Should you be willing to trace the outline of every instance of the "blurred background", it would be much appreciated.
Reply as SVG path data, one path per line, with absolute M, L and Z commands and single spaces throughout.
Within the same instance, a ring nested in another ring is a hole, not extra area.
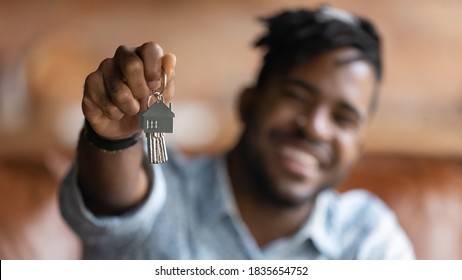
M 354 12 L 375 22 L 384 40 L 385 77 L 381 93 L 379 109 L 371 125 L 366 142 L 367 157 L 351 180 L 344 184 L 348 190 L 351 184 L 362 186 L 361 178 L 370 178 L 367 184 L 392 207 L 416 246 L 417 255 L 421 258 L 462 258 L 462 251 L 454 249 L 454 242 L 462 243 L 462 226 L 457 215 L 462 213 L 462 179 L 462 24 L 462 2 L 457 0 L 322 1 L 302 0 L 220 0 L 172 0 L 168 1 L 144 0 L 68 0 L 14 1 L 0 0 L 0 254 L 0 258 L 74 258 L 79 256 L 79 243 L 62 220 L 57 209 L 56 194 L 58 183 L 71 164 L 83 117 L 80 107 L 84 79 L 105 57 L 112 57 L 118 45 L 138 46 L 151 39 L 161 44 L 165 52 L 171 52 L 177 55 L 176 92 L 173 107 L 175 114 L 175 133 L 167 137 L 167 143 L 190 154 L 220 152 L 232 145 L 239 134 L 240 125 L 235 112 L 235 100 L 241 89 L 253 82 L 260 63 L 260 52 L 252 48 L 252 43 L 264 30 L 256 19 L 284 8 L 313 7 L 325 2 Z M 423 212 L 427 215 L 419 221 L 416 214 Z M 443 220 L 448 223 L 436 225 L 431 222 Z M 429 243 L 432 248 L 417 247 Z M 402 179 L 386 181 L 394 176 Z

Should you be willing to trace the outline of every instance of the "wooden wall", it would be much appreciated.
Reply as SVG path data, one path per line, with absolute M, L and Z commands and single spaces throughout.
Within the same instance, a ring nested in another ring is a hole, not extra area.
M 192 152 L 223 150 L 234 142 L 240 130 L 234 109 L 235 97 L 245 85 L 252 83 L 259 64 L 259 52 L 251 48 L 251 42 L 263 31 L 256 18 L 286 7 L 316 6 L 318 1 L 283 0 L 275 1 L 251 0 L 151 1 L 143 0 L 125 1 L 55 0 L 33 1 L 12 1 L 0 0 L 0 7 L 0 117 L 0 155 L 38 157 L 55 150 L 72 152 L 81 123 L 80 101 L 84 77 L 96 68 L 102 59 L 112 56 L 117 46 L 121 44 L 136 46 L 148 40 L 159 41 L 166 51 L 175 53 L 178 57 L 176 95 L 173 106 L 177 113 L 175 134 L 167 141 Z M 421 154 L 462 155 L 462 78 L 462 19 L 458 11 L 462 10 L 462 2 L 454 0 L 436 1 L 409 0 L 405 1 L 325 1 L 361 14 L 375 21 L 385 40 L 384 48 L 386 73 L 382 91 L 380 108 L 370 128 L 367 144 L 368 151 L 389 151 Z

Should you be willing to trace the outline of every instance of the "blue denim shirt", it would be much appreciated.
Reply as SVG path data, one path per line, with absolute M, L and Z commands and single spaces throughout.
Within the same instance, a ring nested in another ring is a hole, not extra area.
M 296 234 L 274 241 L 263 248 L 259 247 L 239 214 L 231 188 L 224 157 L 210 157 L 187 161 L 170 155 L 170 159 L 166 164 L 152 166 L 155 176 L 153 187 L 146 200 L 136 208 L 119 216 L 96 216 L 86 208 L 79 190 L 76 177 L 78 166 L 74 165 L 63 182 L 60 194 L 60 202 L 61 210 L 66 220 L 82 239 L 84 248 L 84 258 L 89 259 L 413 259 L 414 255 L 411 244 L 398 223 L 394 214 L 379 200 L 371 194 L 361 190 L 356 190 L 341 194 L 328 190 L 320 194 L 315 203 L 314 210 L 309 218 Z

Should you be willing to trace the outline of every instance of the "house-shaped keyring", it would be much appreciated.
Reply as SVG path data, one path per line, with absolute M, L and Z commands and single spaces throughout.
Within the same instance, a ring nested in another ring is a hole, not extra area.
M 153 104 L 148 110 L 143 113 L 141 118 L 139 118 L 140 122 L 140 127 L 143 128 L 145 133 L 173 133 L 173 119 L 175 115 L 171 110 L 171 102 L 169 107 L 163 101 L 158 101 Z

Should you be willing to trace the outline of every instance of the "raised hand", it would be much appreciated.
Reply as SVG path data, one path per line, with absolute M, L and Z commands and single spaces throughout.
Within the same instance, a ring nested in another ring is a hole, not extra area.
M 168 83 L 163 95 L 165 102 L 169 102 L 174 93 L 174 72 L 176 57 L 172 54 L 163 55 L 163 50 L 157 43 L 148 42 L 136 48 L 129 48 L 121 45 L 116 51 L 114 57 L 103 60 L 96 71 L 86 77 L 84 89 L 84 95 L 82 101 L 82 109 L 85 117 L 98 135 L 110 139 L 121 139 L 126 138 L 142 130 L 138 124 L 138 114 L 147 109 L 147 100 L 152 91 L 161 86 L 161 69 L 163 68 L 168 77 Z

